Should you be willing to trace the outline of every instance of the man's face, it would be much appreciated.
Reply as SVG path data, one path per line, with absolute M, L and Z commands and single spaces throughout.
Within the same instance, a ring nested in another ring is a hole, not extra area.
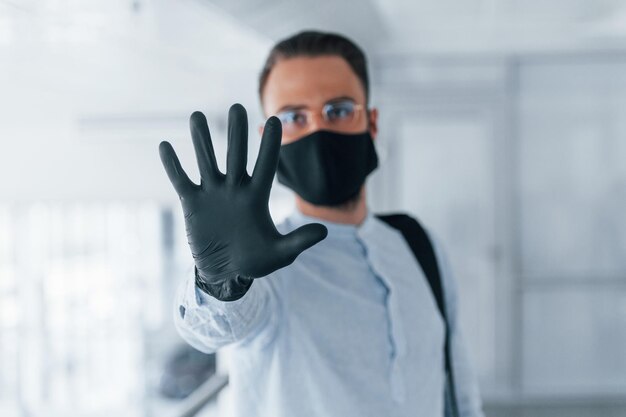
M 376 133 L 376 110 L 371 110 L 368 117 L 364 87 L 357 76 L 343 58 L 329 55 L 316 57 L 301 57 L 279 60 L 272 68 L 264 89 L 262 103 L 266 116 L 277 115 L 286 111 L 290 115 L 307 115 L 306 123 L 301 123 L 298 129 L 289 129 L 284 122 L 282 143 L 287 144 L 317 130 L 332 130 L 344 133 L 360 133 L 369 129 L 373 138 Z M 323 111 L 346 103 L 351 101 L 354 105 L 354 119 L 349 123 L 334 123 L 323 115 Z

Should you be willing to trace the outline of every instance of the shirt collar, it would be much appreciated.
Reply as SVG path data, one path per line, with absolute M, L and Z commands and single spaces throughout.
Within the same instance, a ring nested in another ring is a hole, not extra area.
M 369 209 L 367 211 L 366 217 L 360 225 L 349 224 L 333 222 L 315 217 L 306 215 L 302 213 L 296 208 L 288 217 L 291 224 L 296 228 L 309 223 L 319 223 L 327 227 L 329 233 L 329 237 L 334 236 L 341 236 L 356 237 L 364 229 L 366 229 L 371 226 L 373 215 Z

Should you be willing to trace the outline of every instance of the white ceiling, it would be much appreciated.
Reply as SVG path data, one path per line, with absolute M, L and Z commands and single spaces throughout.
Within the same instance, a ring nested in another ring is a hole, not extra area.
M 15 110 L 21 99 L 32 106 L 35 98 L 63 99 L 83 114 L 105 112 L 122 113 L 140 110 L 149 113 L 187 111 L 189 107 L 207 105 L 223 108 L 228 101 L 239 100 L 255 106 L 256 75 L 272 41 L 304 28 L 319 28 L 344 32 L 364 45 L 371 55 L 444 53 L 503 52 L 583 48 L 626 47 L 626 0 L 620 0 L 335 0 L 299 1 L 274 0 L 0 0 L 0 86 L 4 92 L 17 92 L 13 100 L 0 99 L 0 111 Z
M 10 101 L 6 95 L 0 99 L 0 111 L 12 111 L 22 102 L 31 108 L 43 99 L 60 100 L 73 109 L 85 114 L 96 112 L 124 113 L 129 112 L 160 113 L 199 107 L 204 109 L 209 102 L 223 108 L 227 95 L 232 100 L 250 100 L 258 65 L 269 46 L 269 40 L 241 26 L 234 20 L 195 0 L 183 1 L 158 0 L 150 1 L 108 0 L 89 1 L 69 0 L 46 1 L 42 0 L 1 0 L 0 5 L 0 90 L 12 92 Z
M 247 26 L 274 39 L 282 37 L 306 27 L 312 27 L 343 31 L 367 46 L 373 53 L 415 53 L 502 52 L 567 48 L 583 48 L 604 47 L 608 43 L 626 44 L 626 2 L 622 0 L 364 0 L 357 1 L 321 0 L 310 2 L 280 0 L 197 0 L 201 2 L 214 4 Z
M 427 52 L 444 53 L 491 52 L 506 53 L 524 51 L 601 48 L 617 45 L 626 45 L 626 2 L 622 0 L 471 0 L 389 1 L 376 0 L 386 22 L 393 25 L 393 51 L 400 53 L 407 51 L 422 53 Z

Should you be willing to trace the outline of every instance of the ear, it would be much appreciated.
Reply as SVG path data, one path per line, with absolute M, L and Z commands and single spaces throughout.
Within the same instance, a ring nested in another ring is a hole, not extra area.
M 262 136 L 263 134 L 264 129 L 264 125 L 262 124 L 261 123 L 258 127 L 259 136 Z
M 370 133 L 370 134 L 374 140 L 376 139 L 378 131 L 378 112 L 377 108 L 372 108 L 369 110 L 368 125 L 368 129 Z

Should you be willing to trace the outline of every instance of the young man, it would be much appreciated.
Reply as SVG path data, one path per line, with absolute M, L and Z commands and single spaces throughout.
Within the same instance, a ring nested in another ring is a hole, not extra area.
M 229 112 L 227 174 L 219 172 L 204 115 L 195 112 L 191 118 L 191 131 L 201 175 L 201 186 L 190 182 L 168 142 L 161 143 L 161 157 L 169 177 L 181 198 L 189 242 L 196 266 L 195 277 L 187 281 L 177 297 L 175 321 L 181 335 L 194 347 L 208 353 L 229 345 L 232 350 L 230 382 L 236 416 L 298 417 L 319 416 L 417 416 L 430 417 L 453 413 L 462 416 L 482 416 L 479 394 L 458 327 L 456 287 L 440 247 L 433 244 L 444 294 L 447 321 L 443 320 L 432 290 L 404 235 L 371 213 L 365 202 L 365 179 L 378 165 L 373 142 L 377 132 L 377 111 L 368 107 L 369 84 L 365 56 L 355 44 L 339 35 L 305 31 L 277 44 L 271 52 L 261 74 L 259 91 L 263 109 L 270 118 L 265 125 L 259 155 L 251 177 L 246 172 L 247 148 L 247 121 L 244 108 L 235 104 Z M 294 190 L 297 210 L 276 228 L 268 212 L 268 198 L 275 171 L 279 181 Z M 445 381 L 448 360 L 454 371 L 453 387 Z

